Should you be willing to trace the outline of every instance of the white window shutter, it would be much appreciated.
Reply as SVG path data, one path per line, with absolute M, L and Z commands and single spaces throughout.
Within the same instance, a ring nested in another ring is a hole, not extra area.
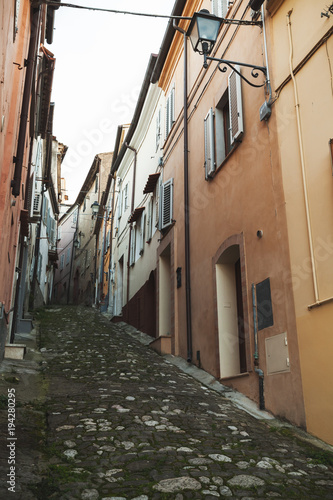
M 217 16 L 220 17 L 226 17 L 229 5 L 229 0 L 212 0 L 212 13 Z
M 173 87 L 170 92 L 167 99 L 166 108 L 166 128 L 165 126 L 166 132 L 166 139 L 169 134 L 173 124 L 175 120 L 175 112 L 174 108 L 175 104 L 175 87 Z
M 161 216 L 161 228 L 162 230 L 166 228 L 172 224 L 173 220 L 173 178 L 167 181 L 162 185 L 161 198 L 162 211 Z
M 40 214 L 41 200 L 41 195 L 40 193 L 36 193 L 34 197 L 33 208 L 33 212 L 36 213 Z
M 144 251 L 145 235 L 146 216 L 146 215 L 144 212 L 141 216 L 141 220 L 140 235 L 140 247 L 139 251 L 140 255 L 142 255 Z
M 156 152 L 158 151 L 160 143 L 161 129 L 161 107 L 158 111 L 156 118 Z
M 135 262 L 136 241 L 136 228 L 134 225 L 131 230 L 131 238 L 130 257 L 130 265 L 133 265 Z
M 205 178 L 207 179 L 212 176 L 214 172 L 216 167 L 215 152 L 215 143 L 214 120 L 214 112 L 212 108 L 211 108 L 205 118 L 204 123 L 204 129 L 205 151 Z
M 231 145 L 242 137 L 244 131 L 243 120 L 242 102 L 241 83 L 241 79 L 239 75 L 234 71 L 232 71 L 228 78 L 229 111 L 230 113 L 230 143 Z M 240 70 L 239 66 L 236 66 L 237 71 L 241 71 Z
M 150 241 L 152 237 L 152 227 L 153 209 L 153 205 L 151 197 L 148 202 L 147 209 L 147 241 Z
M 120 219 L 122 214 L 122 191 L 123 190 L 119 189 L 118 200 L 118 219 Z

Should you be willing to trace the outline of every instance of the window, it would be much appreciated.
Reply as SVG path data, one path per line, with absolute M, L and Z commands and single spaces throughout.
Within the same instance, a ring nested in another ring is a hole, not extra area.
M 147 242 L 151 242 L 150 241 L 152 237 L 153 225 L 153 200 L 151 197 L 148 202 L 147 209 Z
M 232 1 L 228 0 L 212 0 L 211 3 L 211 13 L 219 17 L 226 17 L 229 8 L 233 3 Z
M 206 179 L 212 177 L 217 167 L 219 167 L 223 161 L 233 148 L 236 142 L 239 142 L 244 132 L 242 107 L 241 84 L 241 77 L 233 70 L 228 77 L 228 89 L 218 103 L 215 110 L 210 109 L 204 120 L 205 175 Z M 240 67 L 235 67 L 238 71 Z
M 36 193 L 34 197 L 33 210 L 33 212 L 39 213 L 40 211 L 41 199 L 41 195 L 40 193 Z
M 141 216 L 140 233 L 140 243 L 139 252 L 141 256 L 144 252 L 145 236 L 146 217 L 146 214 L 143 212 Z
M 160 200 L 160 206 L 159 229 L 163 230 L 170 226 L 173 222 L 173 178 L 172 178 L 162 184 L 161 183 Z
M 123 191 L 124 207 L 124 211 L 126 211 L 128 207 L 128 183 L 127 183 Z
M 161 129 L 161 109 L 159 109 L 156 118 L 156 153 L 158 150 L 160 145 Z
M 134 265 L 135 261 L 136 243 L 136 226 L 134 225 L 131 229 L 131 236 L 130 255 L 130 266 Z
M 61 253 L 60 260 L 60 271 L 63 270 L 64 266 L 65 257 L 64 252 L 62 255 Z
M 67 266 L 70 262 L 71 248 L 69 247 L 66 252 L 66 264 Z
M 44 197 L 43 202 L 42 216 L 43 222 L 46 226 L 47 225 L 47 221 L 48 211 L 49 202 L 47 198 Z
M 15 9 L 14 14 L 14 28 L 13 39 L 15 42 L 16 35 L 18 32 L 18 18 L 19 12 L 20 0 L 15 0 L 15 6 L 14 4 Z
M 43 257 L 41 253 L 39 252 L 38 256 L 37 265 L 37 279 L 40 284 L 41 282 L 42 267 L 43 261 Z
M 121 190 L 122 189 L 119 189 L 118 202 L 118 219 L 120 219 L 122 214 L 122 194 L 123 194 Z
M 165 125 L 166 133 L 165 137 L 167 138 L 170 132 L 172 127 L 175 120 L 175 113 L 174 109 L 175 101 L 175 87 L 173 87 L 170 92 L 167 98 L 166 108 L 166 112 Z

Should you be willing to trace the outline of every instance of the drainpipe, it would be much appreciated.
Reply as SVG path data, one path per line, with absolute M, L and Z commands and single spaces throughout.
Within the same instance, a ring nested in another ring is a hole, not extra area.
M 41 9 L 39 5 L 38 9 L 32 9 L 31 28 L 29 48 L 27 62 L 27 67 L 22 102 L 20 123 L 17 147 L 16 157 L 14 157 L 15 168 L 13 180 L 11 182 L 12 193 L 14 197 L 19 196 L 20 192 L 21 179 L 26 136 L 26 132 L 28 120 L 29 109 L 33 78 L 35 66 L 35 60 L 36 56 L 40 23 L 40 15 Z
M 110 301 L 111 287 L 110 279 L 112 263 L 113 251 L 113 234 L 114 212 L 114 204 L 115 192 L 116 176 L 114 173 L 113 180 L 112 198 L 110 210 L 111 212 L 111 220 L 110 237 L 110 241 L 109 260 L 108 287 L 108 291 L 107 298 L 108 296 L 107 309 L 108 309 L 110 305 Z
M 297 85 L 293 70 L 293 49 L 291 25 L 290 17 L 292 13 L 291 9 L 287 15 L 287 23 L 289 39 L 289 46 L 290 50 L 289 61 L 290 71 L 293 84 L 296 114 L 298 139 L 300 154 L 301 168 L 303 188 L 305 206 L 307 227 L 312 273 L 315 301 L 316 305 L 319 301 L 319 296 L 315 263 L 312 236 L 312 231 L 310 215 L 308 194 L 305 164 L 305 160 L 302 135 L 300 113 L 300 106 L 297 88 Z
M 129 149 L 134 152 L 134 156 L 133 177 L 133 186 L 132 190 L 131 209 L 131 214 L 132 214 L 134 210 L 135 196 L 136 175 L 137 159 L 137 150 L 126 143 L 125 142 L 125 147 Z M 128 269 L 127 276 L 127 323 L 129 319 L 129 293 L 130 271 L 130 261 L 131 243 L 132 227 L 132 223 L 130 224 L 129 233 L 129 241 L 128 252 L 127 271 Z
M 183 100 L 184 104 L 184 178 L 184 210 L 185 232 L 185 273 L 186 295 L 186 317 L 187 339 L 187 360 L 190 364 L 192 361 L 192 339 L 191 306 L 191 296 L 190 273 L 190 254 L 189 211 L 189 197 L 188 174 L 188 120 L 187 97 L 188 90 L 187 73 L 187 45 L 186 32 L 178 26 L 174 19 L 173 23 L 173 27 L 178 31 L 183 34 L 184 42 L 184 96 Z
M 258 339 L 257 316 L 256 299 L 255 288 L 255 284 L 252 284 L 252 301 L 253 309 L 254 331 L 254 344 L 255 348 L 254 357 L 254 371 L 258 374 L 259 378 L 259 406 L 260 410 L 265 410 L 264 389 L 264 371 L 258 368 L 259 363 L 258 344 Z

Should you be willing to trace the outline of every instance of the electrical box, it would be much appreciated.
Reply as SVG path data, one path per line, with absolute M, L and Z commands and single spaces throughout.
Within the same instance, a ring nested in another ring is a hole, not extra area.
M 289 355 L 287 335 L 285 331 L 284 333 L 269 337 L 265 339 L 266 360 L 267 374 L 269 375 L 281 373 L 290 371 Z

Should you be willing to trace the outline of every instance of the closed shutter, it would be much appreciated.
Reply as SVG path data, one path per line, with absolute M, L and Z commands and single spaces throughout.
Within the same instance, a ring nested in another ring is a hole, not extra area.
M 241 79 L 239 75 L 234 71 L 232 71 L 228 78 L 229 112 L 230 110 L 230 143 L 231 145 L 242 137 L 244 131 L 243 120 L 242 104 L 241 83 Z M 240 70 L 239 66 L 236 66 L 237 71 L 241 71 Z
M 136 228 L 135 226 L 131 228 L 131 238 L 130 257 L 130 265 L 133 265 L 135 262 L 136 243 Z
M 212 108 L 211 108 L 205 118 L 204 123 L 205 161 L 205 178 L 207 179 L 212 176 L 214 172 L 216 167 L 215 152 L 215 141 L 214 118 L 214 112 Z
M 146 214 L 144 212 L 141 216 L 140 236 L 140 250 L 139 248 L 140 255 L 142 255 L 144 251 L 145 235 L 146 218 Z
M 147 240 L 148 242 L 151 240 L 152 236 L 152 227 L 153 209 L 152 211 L 153 205 L 151 197 L 148 202 L 147 209 Z
M 172 224 L 173 220 L 173 179 L 167 181 L 162 185 L 161 198 L 161 204 L 162 208 L 161 215 L 161 228 L 162 230 L 166 228 Z
M 217 16 L 225 18 L 228 11 L 229 5 L 229 0 L 212 0 L 212 13 Z
M 156 152 L 158 151 L 160 143 L 161 129 L 161 109 L 159 109 L 157 114 L 156 121 Z
M 119 188 L 118 203 L 118 219 L 120 219 L 122 214 L 122 193 L 121 188 Z
M 47 225 L 48 207 L 48 200 L 45 196 L 43 200 L 43 205 L 42 216 L 44 224 Z
M 175 113 L 174 109 L 175 101 L 175 87 L 173 87 L 169 94 L 167 99 L 166 110 L 166 139 L 169 134 L 171 130 L 173 124 L 175 120 Z
M 41 200 L 41 195 L 40 193 L 36 193 L 34 197 L 33 208 L 33 212 L 37 214 L 40 214 Z

